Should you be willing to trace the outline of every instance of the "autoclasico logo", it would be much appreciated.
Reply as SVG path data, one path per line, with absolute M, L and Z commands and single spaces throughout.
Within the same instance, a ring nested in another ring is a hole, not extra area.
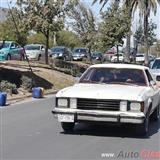
M 160 159 L 160 151 L 144 150 L 143 150 L 139 152 L 127 152 L 121 151 L 116 155 L 113 153 L 102 153 L 101 156 L 103 158 L 110 158 L 125 159 L 139 158 L 144 159 Z

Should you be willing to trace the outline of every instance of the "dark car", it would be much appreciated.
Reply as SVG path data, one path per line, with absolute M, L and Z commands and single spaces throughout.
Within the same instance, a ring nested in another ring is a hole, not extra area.
M 103 54 L 100 52 L 94 52 L 91 57 L 92 57 L 92 60 L 96 60 L 102 62 L 103 62 Z
M 88 50 L 85 48 L 75 48 L 73 51 L 73 60 L 83 60 L 83 58 L 87 58 L 88 54 Z
M 72 53 L 70 49 L 66 47 L 62 46 L 57 46 L 50 49 L 51 52 L 50 57 L 58 59 L 61 59 L 65 61 L 69 60 L 70 62 L 72 59 Z

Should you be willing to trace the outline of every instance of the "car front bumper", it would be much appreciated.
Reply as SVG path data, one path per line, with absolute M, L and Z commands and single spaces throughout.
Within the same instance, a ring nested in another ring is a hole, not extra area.
M 0 61 L 7 60 L 7 55 L 5 54 L 0 54 Z
M 74 116 L 74 122 L 86 121 L 91 122 L 109 122 L 122 123 L 126 123 L 139 124 L 144 122 L 145 116 L 143 112 L 130 112 L 112 111 L 105 111 L 93 110 L 95 111 L 87 110 L 73 109 L 65 108 L 67 109 L 61 108 L 54 108 L 52 112 L 55 116 L 57 119 L 58 115 L 70 115 Z

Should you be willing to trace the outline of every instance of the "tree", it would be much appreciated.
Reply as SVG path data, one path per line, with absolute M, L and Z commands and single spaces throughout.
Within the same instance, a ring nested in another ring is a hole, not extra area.
M 146 51 L 145 58 L 145 62 L 147 65 L 148 61 L 148 49 L 149 51 L 148 42 L 148 19 L 150 15 L 150 11 L 153 10 L 153 11 L 156 15 L 157 5 L 160 4 L 160 0 L 123 0 L 124 7 L 125 5 L 128 10 L 129 8 L 129 12 L 128 12 L 130 17 L 132 17 L 132 12 L 133 14 L 138 7 L 140 11 L 143 16 L 143 18 L 144 24 L 143 22 L 144 28 L 144 36 Z M 93 3 L 100 1 L 99 2 L 104 5 L 103 6 L 110 0 L 93 0 Z M 130 33 L 127 38 L 127 49 L 129 52 L 130 41 L 130 37 L 131 33 Z M 119 1 L 121 0 L 117 0 L 115 1 Z
M 20 11 L 16 8 L 11 8 L 13 9 L 9 9 L 7 18 L 4 22 L 0 23 L 0 40 L 12 40 L 17 42 L 23 46 L 27 43 L 28 30 L 26 30 L 21 22 L 22 22 L 22 15 Z M 21 34 L 17 33 L 20 32 Z
M 148 43 L 149 49 L 154 43 L 155 42 L 157 41 L 155 32 L 154 32 L 157 27 L 157 25 L 151 21 L 149 24 L 148 29 Z M 138 46 L 138 44 L 145 45 L 145 40 L 144 36 L 145 38 L 144 33 L 144 29 L 141 24 L 138 29 L 136 31 L 134 35 L 134 36 L 136 43 L 136 49 Z
M 64 7 L 64 0 L 17 0 L 17 3 L 19 7 L 23 13 L 23 22 L 25 25 L 29 30 L 33 30 L 44 35 L 46 39 L 45 60 L 46 64 L 48 64 L 48 55 L 49 41 L 50 33 L 53 32 L 51 33 L 57 32 L 63 29 L 64 25 L 64 11 L 63 13 Z
M 73 29 L 79 37 L 83 43 L 89 50 L 89 56 L 91 62 L 91 50 L 95 43 L 97 38 L 97 33 L 98 29 L 97 27 L 96 20 L 91 9 L 86 7 L 84 4 L 79 1 L 70 1 L 70 2 L 67 7 L 68 7 L 67 13 L 69 17 L 69 22 L 72 26 Z
M 109 48 L 115 46 L 123 45 L 123 37 L 124 39 L 127 35 L 130 29 L 130 19 L 126 11 L 115 4 L 111 4 L 113 5 L 107 11 L 102 14 L 102 21 L 100 25 L 100 37 L 102 44 L 102 45 L 105 50 L 107 46 Z
M 146 49 L 145 60 L 145 64 L 148 64 L 148 55 L 149 49 L 148 36 L 148 32 L 149 28 L 148 25 L 148 21 L 150 14 L 150 12 L 152 9 L 155 15 L 157 10 L 157 5 L 160 4 L 160 0 L 145 0 L 143 1 L 138 1 L 136 5 L 135 4 L 135 8 L 137 6 L 139 6 L 140 11 L 143 17 L 144 33 L 144 40 Z
M 63 45 L 68 47 L 72 49 L 76 47 L 78 47 L 83 46 L 83 45 L 79 37 L 74 33 L 70 31 L 61 31 L 57 33 L 57 45 L 63 46 L 61 45 Z

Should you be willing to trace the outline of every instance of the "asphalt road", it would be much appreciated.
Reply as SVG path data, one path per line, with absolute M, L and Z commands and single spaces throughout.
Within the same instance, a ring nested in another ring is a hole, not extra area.
M 51 113 L 53 101 L 52 97 L 44 99 L 31 101 L 10 106 L 2 108 L 0 108 L 0 149 L 0 160 L 39 160 L 74 159 L 124 159 L 144 159 L 142 158 L 138 158 L 139 156 L 146 157 L 144 150 L 151 151 L 160 151 L 160 122 L 152 122 L 150 126 L 150 131 L 148 136 L 142 137 L 135 136 L 134 132 L 136 127 L 128 126 L 102 126 L 83 124 L 77 124 L 74 133 L 67 134 L 63 133 L 60 125 Z

